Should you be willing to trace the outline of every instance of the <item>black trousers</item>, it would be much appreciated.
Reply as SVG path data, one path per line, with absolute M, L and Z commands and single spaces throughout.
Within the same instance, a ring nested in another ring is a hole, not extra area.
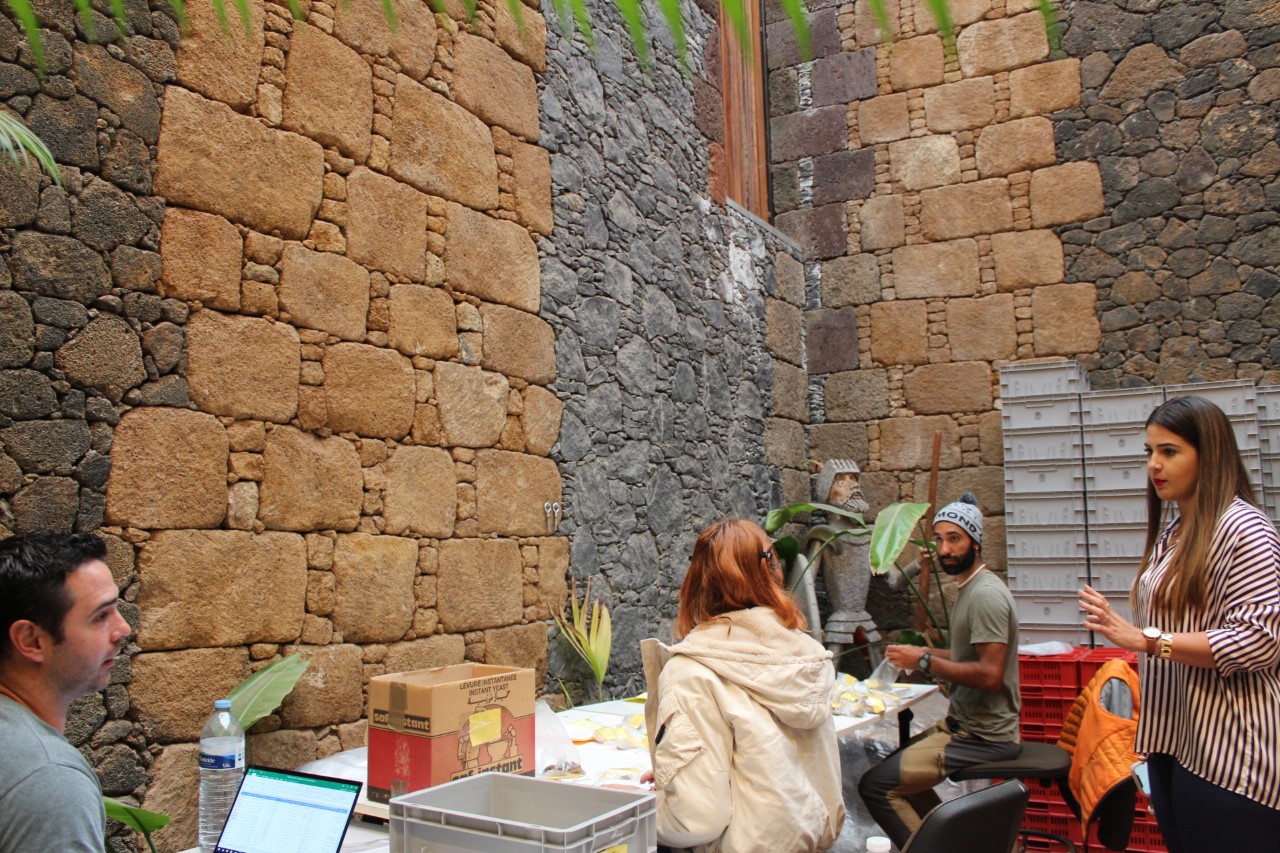
M 1182 767 L 1173 756 L 1153 753 L 1148 758 L 1151 803 L 1160 829 L 1170 853 L 1209 853 L 1214 850 L 1235 853 L 1276 853 L 1280 848 L 1280 811 L 1218 786 L 1199 777 Z

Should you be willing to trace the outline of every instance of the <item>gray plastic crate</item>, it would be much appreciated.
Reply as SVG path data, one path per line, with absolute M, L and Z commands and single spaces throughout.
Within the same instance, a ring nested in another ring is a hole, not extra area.
M 1164 386 L 1166 400 L 1174 397 L 1188 395 L 1200 396 L 1213 402 L 1229 417 L 1252 414 L 1256 416 L 1257 406 L 1257 387 L 1253 379 L 1245 379 L 1169 385 Z
M 1088 390 L 1088 375 L 1081 365 L 1074 361 L 1061 361 L 1026 364 L 1009 364 L 1000 368 L 1000 389 L 1002 398 L 1062 394 Z
M 1008 560 L 1010 565 L 1019 564 L 1026 560 L 1083 561 L 1087 558 L 1085 528 L 1081 526 L 1065 528 L 1054 526 L 1042 527 L 1038 526 L 1024 527 L 1006 526 L 1006 536 Z
M 1137 559 L 1141 557 L 1145 548 L 1147 530 L 1145 522 L 1138 524 L 1098 524 L 1089 526 L 1089 535 L 1088 552 L 1091 562 L 1096 558 L 1105 559 Z
M 1280 423 L 1280 386 L 1276 385 L 1256 386 L 1256 393 L 1255 398 L 1256 408 L 1260 421 L 1268 421 Z
M 656 850 L 656 803 L 654 793 L 632 792 L 498 773 L 485 773 L 391 799 L 390 804 L 391 853 L 576 853 L 593 853 L 624 845 L 629 852 L 644 853 Z
M 1005 520 L 1007 525 L 1019 527 L 1046 526 L 1065 526 L 1082 527 L 1086 524 L 1085 499 L 1083 492 L 1047 493 L 1005 495 Z
M 1145 460 L 1139 456 L 1134 458 L 1086 459 L 1084 465 L 1084 481 L 1086 493 L 1091 495 L 1097 492 L 1130 492 L 1146 489 L 1147 473 Z
M 1047 492 L 1083 492 L 1084 474 L 1080 459 L 1043 462 L 1006 462 L 1004 466 L 1006 499 L 1012 494 L 1039 494 Z
M 1010 590 L 1018 593 L 1033 594 L 1076 592 L 1082 584 L 1088 582 L 1088 567 L 1084 561 L 1074 562 L 1051 562 L 1037 563 L 1025 561 L 1009 565 L 1008 573 Z
M 1144 446 L 1146 441 L 1145 427 L 1140 423 L 1121 423 L 1086 426 L 1082 429 L 1084 453 L 1085 459 L 1127 459 L 1145 462 Z
M 1019 625 L 1019 645 L 1022 646 L 1054 641 L 1066 643 L 1071 646 L 1090 645 L 1093 634 L 1083 627 L 1083 613 L 1081 619 L 1075 622 L 1058 624 L 1044 624 L 1028 623 Z
M 1137 488 L 1120 491 L 1110 491 L 1092 490 L 1087 493 L 1086 523 L 1091 527 L 1095 525 L 1136 524 L 1145 525 L 1148 515 L 1145 477 Z
M 1026 593 L 1018 591 L 1013 592 L 1018 615 L 1020 631 L 1031 625 L 1064 625 L 1083 622 L 1085 616 L 1079 605 L 1078 588 L 1056 592 Z
M 1081 399 L 1079 393 L 1065 395 L 1050 395 L 1020 398 L 1010 398 L 1002 402 L 1002 423 L 1005 429 L 1037 429 L 1075 427 L 1077 431 L 1081 421 Z
M 1087 425 L 1101 425 L 1134 424 L 1141 430 L 1151 412 L 1165 400 L 1163 387 L 1148 388 L 1121 389 L 1084 392 L 1081 396 L 1082 422 Z
M 1137 575 L 1141 561 L 1140 557 L 1127 559 L 1093 559 L 1090 563 L 1090 586 L 1107 595 L 1127 596 Z
M 1081 437 L 1078 429 L 1062 428 L 1046 428 L 1044 429 L 1005 429 L 1003 433 L 1004 457 L 1006 462 L 1028 462 L 1078 459 L 1081 454 Z

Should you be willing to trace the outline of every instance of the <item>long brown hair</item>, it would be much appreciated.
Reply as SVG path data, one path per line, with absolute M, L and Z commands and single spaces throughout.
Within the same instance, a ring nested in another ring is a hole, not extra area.
M 1237 496 L 1257 506 L 1247 472 L 1241 459 L 1230 421 L 1220 408 L 1200 396 L 1181 396 L 1172 398 L 1156 408 L 1147 419 L 1146 426 L 1157 425 L 1171 432 L 1197 449 L 1197 478 L 1191 517 L 1181 519 L 1180 540 L 1169 569 L 1154 592 L 1153 602 L 1175 611 L 1202 608 L 1206 601 L 1208 582 L 1208 560 L 1217 521 Z M 1148 526 L 1142 566 L 1130 595 L 1135 603 L 1141 575 L 1152 568 L 1152 556 L 1164 522 L 1164 505 L 1148 476 L 1147 489 Z
M 786 628 L 806 628 L 806 621 L 799 608 L 782 585 L 782 576 L 776 556 L 772 555 L 772 542 L 758 525 L 741 519 L 726 519 L 711 525 L 701 532 L 696 541 L 690 564 L 680 591 L 680 604 L 676 627 L 677 636 L 682 638 L 698 625 L 729 612 L 760 606 L 771 607 Z

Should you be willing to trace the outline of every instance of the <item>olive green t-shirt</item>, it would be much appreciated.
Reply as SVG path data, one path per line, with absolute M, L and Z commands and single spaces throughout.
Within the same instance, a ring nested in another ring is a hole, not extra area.
M 999 691 L 991 692 L 956 684 L 950 688 L 950 713 L 969 734 L 994 742 L 1019 742 L 1020 689 L 1018 671 L 1018 626 L 1014 599 L 1004 583 L 988 569 L 978 573 L 960 590 L 951 618 L 950 638 L 951 660 L 959 662 L 971 662 L 979 660 L 975 644 L 988 643 L 1005 643 L 1007 648 L 1003 678 Z

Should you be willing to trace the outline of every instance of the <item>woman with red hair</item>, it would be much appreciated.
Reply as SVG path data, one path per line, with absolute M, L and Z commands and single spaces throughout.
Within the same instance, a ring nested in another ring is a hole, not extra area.
M 767 534 L 752 522 L 730 519 L 714 524 L 699 534 L 681 591 L 676 632 L 681 641 L 670 648 L 651 638 L 641 644 L 649 690 L 646 710 L 658 804 L 659 845 L 727 853 L 803 853 L 826 850 L 835 842 L 843 821 L 840 768 L 829 697 L 835 676 L 830 653 L 804 632 L 805 619 L 783 585 L 782 573 Z

